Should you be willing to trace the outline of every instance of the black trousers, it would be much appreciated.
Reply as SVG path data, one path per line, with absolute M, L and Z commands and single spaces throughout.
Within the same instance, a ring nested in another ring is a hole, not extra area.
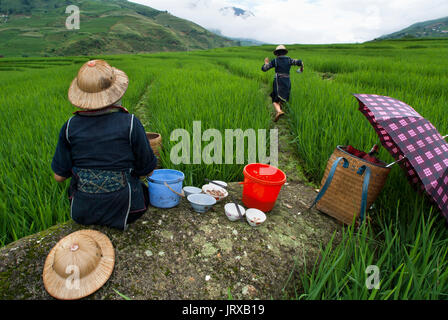
M 140 218 L 146 211 L 141 211 L 143 212 L 131 213 L 128 215 L 127 224 L 131 224 Z M 144 190 L 143 194 L 144 194 L 145 205 L 147 209 L 149 206 L 149 198 L 148 187 L 142 182 L 141 182 L 143 190 Z

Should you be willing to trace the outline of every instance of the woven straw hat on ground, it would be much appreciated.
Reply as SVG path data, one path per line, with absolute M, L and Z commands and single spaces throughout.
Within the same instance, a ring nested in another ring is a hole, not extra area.
M 46 259 L 43 272 L 43 280 L 45 288 L 49 294 L 55 298 L 63 300 L 73 300 L 82 298 L 91 294 L 104 285 L 111 275 L 114 267 L 115 259 L 114 247 L 108 237 L 99 231 L 91 230 L 81 230 L 68 235 L 60 240 L 52 249 Z
M 284 54 L 287 54 L 288 52 L 288 51 L 284 45 L 279 45 L 279 47 L 278 45 L 274 51 L 275 56 L 278 52 L 283 51 L 284 51 Z
M 122 71 L 112 67 L 106 62 L 102 60 L 91 60 L 83 65 L 79 71 L 77 76 L 72 82 L 68 92 L 68 97 L 71 103 L 77 107 L 87 110 L 94 110 L 103 108 L 113 104 L 122 98 L 128 87 L 129 80 L 126 74 Z

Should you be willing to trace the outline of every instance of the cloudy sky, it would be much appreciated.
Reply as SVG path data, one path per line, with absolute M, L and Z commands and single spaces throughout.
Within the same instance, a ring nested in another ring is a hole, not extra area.
M 345 43 L 369 41 L 379 36 L 397 31 L 417 22 L 448 16 L 448 0 L 264 0 L 260 1 L 248 0 L 130 0 L 134 2 L 144 4 L 159 10 L 166 10 L 176 16 L 190 20 L 208 29 L 219 29 L 223 35 L 230 37 L 248 38 L 270 43 Z M 254 16 L 238 17 L 219 9 L 233 6 L 252 12 Z

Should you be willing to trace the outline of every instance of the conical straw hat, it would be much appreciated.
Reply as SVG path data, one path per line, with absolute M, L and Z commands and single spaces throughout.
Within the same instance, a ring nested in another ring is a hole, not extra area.
M 288 51 L 284 45 L 279 45 L 279 47 L 278 45 L 274 51 L 274 55 L 275 54 L 279 51 L 285 51 L 285 54 L 289 52 Z
M 106 62 L 102 60 L 91 60 L 83 65 L 79 71 L 77 76 L 72 82 L 68 92 L 68 98 L 73 105 L 82 109 L 89 110 L 94 110 L 103 108 L 113 104 L 122 98 L 128 87 L 129 80 L 126 74 L 122 71 L 112 67 Z
M 111 275 L 114 267 L 115 259 L 114 247 L 108 237 L 100 232 L 93 230 L 80 230 L 69 235 L 60 240 L 52 249 L 46 259 L 43 271 L 43 280 L 45 288 L 49 294 L 55 298 L 63 300 L 73 300 L 82 298 L 91 294 L 104 285 Z

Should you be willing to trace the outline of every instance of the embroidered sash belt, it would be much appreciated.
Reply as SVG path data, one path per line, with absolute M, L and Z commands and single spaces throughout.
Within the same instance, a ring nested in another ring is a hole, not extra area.
M 87 169 L 77 168 L 76 173 L 78 178 L 77 183 L 77 188 L 81 191 L 87 193 L 104 193 L 113 192 L 121 189 L 127 185 L 126 175 L 124 172 L 112 171 L 93 169 Z

